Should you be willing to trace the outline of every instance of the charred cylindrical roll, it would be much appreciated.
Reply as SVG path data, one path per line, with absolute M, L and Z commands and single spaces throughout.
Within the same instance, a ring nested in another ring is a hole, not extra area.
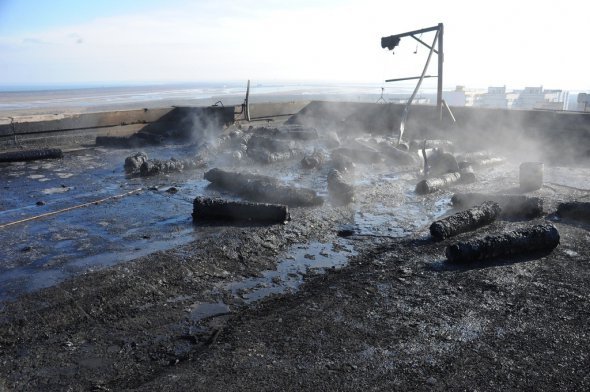
M 461 242 L 451 245 L 446 248 L 446 256 L 449 262 L 460 263 L 466 263 L 475 261 L 515 255 L 545 251 L 550 251 L 556 247 L 560 241 L 560 236 L 558 230 L 552 224 L 543 224 L 512 231 L 497 235 L 492 235 L 481 238 Z
M 583 221 L 590 222 L 590 202 L 581 202 L 576 201 L 572 202 L 561 203 L 558 207 L 557 213 L 560 217 Z
M 468 207 L 477 205 L 487 201 L 494 201 L 500 205 L 502 217 L 522 217 L 531 218 L 539 216 L 543 214 L 543 199 L 536 197 L 530 197 L 523 195 L 502 195 L 494 194 L 472 193 L 455 193 L 451 200 L 452 204 L 456 206 Z
M 196 197 L 193 203 L 193 211 L 192 216 L 194 221 L 207 220 L 205 221 L 218 220 L 241 221 L 251 221 L 277 223 L 284 223 L 290 219 L 288 207 L 284 205 L 238 201 L 232 201 L 202 197 Z
M 49 159 L 58 159 L 63 158 L 63 153 L 61 149 L 55 149 L 43 149 L 25 150 L 8 152 L 0 154 L 0 162 L 21 162 L 38 160 Z
M 204 174 L 204 178 L 216 186 L 237 194 L 247 199 L 260 202 L 267 202 L 287 205 L 291 207 L 304 206 L 317 206 L 323 204 L 323 198 L 317 195 L 315 190 L 285 185 L 281 184 L 277 179 L 271 177 L 247 173 L 242 173 L 225 171 L 217 168 L 213 168 Z
M 492 223 L 499 215 L 501 211 L 500 206 L 494 202 L 488 201 L 479 206 L 474 207 L 437 221 L 433 222 L 430 227 L 430 233 L 435 240 L 441 240 L 462 233 L 474 230 L 478 228 Z
M 459 172 L 455 172 L 453 173 L 448 173 L 438 177 L 429 178 L 421 181 L 416 185 L 415 192 L 418 194 L 427 194 L 432 193 L 450 186 L 451 185 L 460 181 L 461 176 Z

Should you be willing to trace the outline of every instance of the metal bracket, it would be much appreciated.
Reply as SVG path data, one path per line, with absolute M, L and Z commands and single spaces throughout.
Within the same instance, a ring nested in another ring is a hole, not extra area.
M 381 38 L 381 44 L 382 48 L 386 48 L 392 51 L 399 43 L 401 38 L 409 36 L 430 49 L 426 63 L 420 77 L 409 77 L 385 80 L 388 82 L 394 82 L 408 80 L 418 79 L 418 83 L 404 109 L 400 126 L 398 145 L 401 141 L 409 111 L 410 106 L 415 96 L 421 85 L 423 79 L 433 77 L 438 77 L 437 94 L 437 110 L 442 121 L 442 108 L 443 104 L 442 95 L 443 67 L 444 56 L 443 53 L 443 37 L 444 27 L 441 22 L 436 26 L 430 27 Z M 431 57 L 434 52 L 438 55 L 438 72 L 437 76 L 425 75 L 429 65 Z M 428 45 L 415 35 L 435 31 L 436 33 L 432 45 Z M 438 51 L 434 48 L 438 42 Z

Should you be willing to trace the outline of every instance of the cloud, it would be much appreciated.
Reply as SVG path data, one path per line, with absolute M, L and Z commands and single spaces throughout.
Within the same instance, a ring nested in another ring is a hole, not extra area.
M 77 44 L 82 44 L 84 41 L 82 37 L 79 34 L 75 33 L 69 33 L 67 37 L 73 42 Z
M 50 44 L 50 43 L 37 38 L 33 38 L 27 37 L 22 40 L 22 44 L 27 45 L 46 45 Z
M 24 63 L 40 64 L 36 67 L 28 66 L 27 78 L 79 78 L 83 80 L 129 80 L 138 79 L 161 80 L 241 80 L 250 78 L 256 80 L 283 79 L 342 81 L 371 81 L 380 84 L 384 79 L 418 75 L 422 68 L 428 50 L 421 47 L 415 55 L 416 42 L 409 38 L 403 40 L 394 56 L 380 47 L 380 37 L 445 22 L 445 85 L 464 84 L 474 87 L 504 84 L 517 87 L 516 83 L 568 89 L 585 81 L 579 79 L 590 61 L 586 52 L 576 47 L 577 43 L 569 37 L 586 35 L 583 13 L 564 9 L 564 18 L 554 19 L 552 2 L 539 0 L 532 9 L 527 5 L 501 0 L 486 6 L 456 5 L 427 0 L 419 4 L 375 0 L 330 2 L 261 0 L 246 7 L 234 1 L 220 0 L 215 2 L 172 2 L 165 8 L 95 19 L 88 23 L 66 25 L 20 36 L 0 37 L 0 48 L 3 54 L 1 78 L 13 79 L 23 72 L 18 68 Z M 430 74 L 436 74 L 436 61 L 432 61 Z M 432 37 L 425 35 L 421 38 L 431 42 Z M 57 71 L 49 74 L 46 67 Z M 40 50 L 50 44 L 52 49 Z M 568 31 L 567 37 L 558 32 Z

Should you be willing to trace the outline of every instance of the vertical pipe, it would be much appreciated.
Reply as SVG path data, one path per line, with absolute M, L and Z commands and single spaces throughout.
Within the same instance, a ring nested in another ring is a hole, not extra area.
M 250 120 L 249 102 L 250 84 L 250 80 L 248 80 L 247 85 L 247 89 L 245 101 L 245 116 L 247 121 L 249 122 Z
M 443 43 L 443 38 L 444 28 L 443 23 L 439 23 L 438 26 L 438 74 L 437 97 L 437 109 L 439 113 L 439 119 L 442 120 L 442 115 L 443 111 L 442 104 L 443 76 L 443 64 L 444 60 Z

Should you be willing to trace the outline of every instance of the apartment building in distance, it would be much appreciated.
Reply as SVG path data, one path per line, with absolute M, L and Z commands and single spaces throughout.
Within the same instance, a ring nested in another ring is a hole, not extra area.
M 590 112 L 590 93 L 579 93 L 577 96 L 577 106 L 576 110 L 579 111 L 586 112 Z
M 448 91 L 443 93 L 443 99 L 451 106 L 469 106 L 491 108 L 520 109 L 568 110 L 569 92 L 561 90 L 547 90 L 542 87 L 526 87 L 522 90 L 513 90 L 509 91 L 506 86 L 496 87 L 488 87 L 487 91 L 472 89 L 467 89 L 463 86 L 457 86 L 455 91 Z

